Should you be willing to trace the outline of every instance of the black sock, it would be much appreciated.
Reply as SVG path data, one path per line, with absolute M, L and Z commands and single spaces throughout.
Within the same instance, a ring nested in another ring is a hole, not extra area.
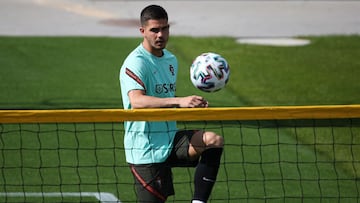
M 196 169 L 194 178 L 195 190 L 193 199 L 196 200 L 200 200 L 206 202 L 208 199 L 211 193 L 213 187 L 215 183 L 220 163 L 223 148 L 210 148 L 203 152 L 201 156 L 201 159 Z

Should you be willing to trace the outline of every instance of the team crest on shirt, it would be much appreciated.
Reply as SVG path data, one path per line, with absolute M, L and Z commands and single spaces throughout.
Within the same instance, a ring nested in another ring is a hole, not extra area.
M 175 71 L 173 66 L 171 65 L 169 65 L 169 69 L 172 75 L 173 75 L 174 77 L 175 73 L 174 71 Z

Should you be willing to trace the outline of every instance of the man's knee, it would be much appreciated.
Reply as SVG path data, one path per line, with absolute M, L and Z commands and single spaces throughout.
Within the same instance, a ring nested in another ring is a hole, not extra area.
M 221 136 L 213 132 L 205 132 L 203 138 L 205 144 L 207 148 L 222 148 L 224 144 L 224 138 Z

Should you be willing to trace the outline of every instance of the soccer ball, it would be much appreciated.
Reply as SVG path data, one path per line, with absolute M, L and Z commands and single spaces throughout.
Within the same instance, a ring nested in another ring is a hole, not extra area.
M 192 82 L 195 87 L 205 92 L 213 92 L 217 91 L 221 89 L 225 86 L 229 79 L 230 72 L 230 68 L 228 63 L 225 58 L 220 55 L 216 53 L 203 53 L 195 58 L 190 68 L 190 77 Z

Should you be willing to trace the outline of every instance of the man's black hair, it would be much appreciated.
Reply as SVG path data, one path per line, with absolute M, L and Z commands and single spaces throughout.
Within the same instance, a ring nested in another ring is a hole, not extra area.
M 141 13 L 140 20 L 141 25 L 145 25 L 148 20 L 155 20 L 164 19 L 168 20 L 168 16 L 166 10 L 160 6 L 158 5 L 149 5 L 143 9 Z

